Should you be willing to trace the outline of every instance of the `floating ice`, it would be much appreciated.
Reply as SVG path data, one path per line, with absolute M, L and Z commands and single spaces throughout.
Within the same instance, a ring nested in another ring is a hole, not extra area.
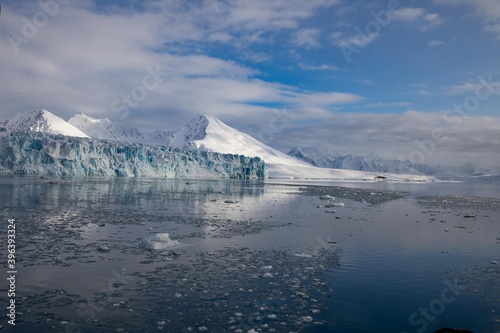
M 167 249 L 180 244 L 178 241 L 170 239 L 170 238 L 168 233 L 159 233 L 147 238 L 145 238 L 141 241 L 140 246 L 146 249 L 155 251 L 159 251 Z
M 310 258 L 313 256 L 308 254 L 302 253 L 295 253 L 296 258 L 297 257 L 304 258 Z
M 319 199 L 324 200 L 335 200 L 335 197 L 328 195 L 323 195 L 319 197 L 321 198 Z
M 223 202 L 230 204 L 240 203 L 238 202 L 240 201 L 233 200 L 226 200 Z

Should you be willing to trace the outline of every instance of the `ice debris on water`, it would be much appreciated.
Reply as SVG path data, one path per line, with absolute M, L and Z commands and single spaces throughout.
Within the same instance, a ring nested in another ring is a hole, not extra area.
M 302 253 L 295 253 L 296 258 L 297 257 L 304 258 L 310 258 L 313 256 L 308 254 Z
M 324 200 L 335 200 L 335 197 L 328 195 L 323 195 L 319 197 L 321 198 L 319 199 Z
M 158 251 L 164 250 L 180 244 L 178 241 L 170 239 L 169 234 L 167 233 L 159 233 L 144 239 L 141 241 L 140 245 L 141 247 L 149 250 Z
M 110 250 L 111 249 L 107 246 L 98 246 L 97 249 L 97 251 L 102 252 L 109 252 Z
M 240 201 L 233 200 L 226 200 L 223 202 L 230 204 L 240 203 L 238 202 Z

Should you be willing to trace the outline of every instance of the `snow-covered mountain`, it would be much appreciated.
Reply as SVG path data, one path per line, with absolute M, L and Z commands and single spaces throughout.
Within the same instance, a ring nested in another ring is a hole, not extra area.
M 105 140 L 106 152 L 117 146 L 129 147 L 134 143 L 152 146 L 165 146 L 187 150 L 215 153 L 240 155 L 240 159 L 253 158 L 257 157 L 265 161 L 269 177 L 282 178 L 315 179 L 344 180 L 372 180 L 382 171 L 368 172 L 373 170 L 353 170 L 341 168 L 336 169 L 315 167 L 300 159 L 285 154 L 257 140 L 249 135 L 230 127 L 215 117 L 207 116 L 198 116 L 176 132 L 143 132 L 124 124 L 113 122 L 107 118 L 99 119 L 80 114 L 73 117 L 67 122 L 43 109 L 42 119 L 51 121 L 32 121 L 32 118 L 39 119 L 33 115 L 29 117 L 23 116 L 16 117 L 15 121 L 9 122 L 12 126 L 9 130 L 15 128 L 19 131 L 29 132 L 33 129 L 48 134 L 61 134 L 72 136 L 90 137 L 99 140 Z M 389 180 L 410 181 L 427 181 L 434 178 L 418 175 L 383 173 Z M 142 165 L 147 157 L 143 156 L 139 159 L 133 160 Z M 129 169 L 133 169 L 132 164 L 127 162 Z M 106 159 L 111 158 L 106 154 Z M 95 158 L 99 158 L 96 154 Z M 354 165 L 354 161 L 350 164 Z
M 114 122 L 106 118 L 99 119 L 91 117 L 82 113 L 74 116 L 67 121 L 92 138 L 103 140 L 108 140 L 156 145 L 166 145 L 172 133 L 168 132 L 142 132 L 138 129 L 119 122 Z
M 44 109 L 37 109 L 19 115 L 7 121 L 6 126 L 7 130 L 14 132 L 38 132 L 48 134 L 71 136 L 77 137 L 88 138 L 86 134 L 79 129 L 57 116 Z
M 435 169 L 429 166 L 423 164 L 411 163 L 410 161 L 388 160 L 383 159 L 374 153 L 364 156 L 358 156 L 350 154 L 346 155 L 335 154 L 330 151 L 323 152 L 318 149 L 293 148 L 287 155 L 292 156 L 311 164 L 320 167 L 325 168 L 346 169 L 375 172 L 392 173 L 402 173 L 423 174 L 432 175 L 436 173 Z
M 315 167 L 301 160 L 283 153 L 259 141 L 247 134 L 241 132 L 227 125 L 215 117 L 207 116 L 199 116 L 191 121 L 185 126 L 173 134 L 168 143 L 172 147 L 198 149 L 221 153 L 238 154 L 251 157 L 259 157 L 265 161 L 268 165 L 269 177 L 311 179 L 358 180 L 360 179 L 371 180 L 380 173 L 367 172 L 351 170 L 335 170 Z M 405 175 L 394 175 L 388 175 L 388 178 L 395 180 L 430 180 L 431 178 L 425 176 Z
M 493 171 L 481 168 L 478 163 L 467 163 L 458 167 L 454 167 L 434 166 L 421 163 L 416 163 L 406 160 L 397 160 L 383 159 L 374 153 L 365 156 L 347 155 L 341 155 L 333 153 L 329 150 L 323 152 L 318 149 L 314 149 L 294 148 L 287 154 L 312 165 L 324 168 L 344 169 L 366 171 L 382 173 L 410 174 L 434 176 L 441 179 L 456 179 L 481 176 L 492 172 Z
M 236 154 L 253 157 L 259 157 L 265 160 L 269 164 L 281 164 L 293 166 L 308 166 L 307 164 L 289 156 L 257 140 L 250 136 L 227 125 L 215 117 L 207 116 L 198 116 L 178 131 L 174 133 L 168 143 L 171 146 L 181 148 L 193 148 L 210 151 L 215 151 L 223 153 Z

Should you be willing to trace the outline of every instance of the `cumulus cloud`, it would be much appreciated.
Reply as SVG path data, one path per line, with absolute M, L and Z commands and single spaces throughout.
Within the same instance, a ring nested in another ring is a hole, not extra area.
M 442 88 L 442 90 L 445 94 L 450 95 L 480 94 L 487 94 L 500 95 L 500 81 L 496 80 L 495 76 L 491 73 L 489 74 L 482 75 L 477 78 L 470 80 L 467 82 Z
M 497 37 L 496 38 L 500 40 L 500 23 L 496 23 L 498 24 L 494 24 L 486 25 L 484 28 L 485 31 L 493 34 Z
M 439 40 L 431 40 L 429 41 L 428 41 L 427 45 L 432 48 L 433 47 L 441 46 L 445 44 L 443 41 Z
M 339 67 L 331 65 L 324 64 L 316 66 L 314 65 L 301 64 L 303 63 L 299 64 L 299 68 L 310 71 L 339 71 L 340 69 Z
M 364 34 L 347 33 L 338 31 L 331 34 L 331 38 L 332 42 L 340 47 L 346 48 L 350 48 L 354 47 L 359 48 L 363 48 L 367 46 L 376 40 L 380 35 L 376 33 Z
M 366 107 L 374 108 L 391 107 L 407 107 L 411 105 L 409 102 L 398 102 L 384 103 L 380 102 L 378 103 L 371 103 L 366 105 Z
M 427 10 L 423 8 L 401 8 L 394 11 L 392 16 L 395 21 L 397 21 L 408 24 L 415 25 L 422 31 L 426 31 L 430 29 L 434 28 L 444 23 L 444 19 L 437 13 L 432 13 Z
M 473 8 L 476 14 L 481 16 L 488 20 L 496 20 L 500 18 L 500 2 L 493 0 L 435 0 L 434 2 L 437 4 L 441 4 L 452 5 L 456 6 L 465 5 Z
M 484 30 L 487 32 L 495 35 L 497 39 L 500 39 L 500 2 L 496 0 L 435 0 L 434 2 L 437 4 L 455 6 L 466 6 L 473 9 L 475 14 L 476 15 L 483 18 L 484 22 Z
M 320 47 L 319 38 L 322 30 L 315 28 L 306 28 L 296 31 L 292 36 L 291 43 L 298 46 L 310 48 L 315 48 Z

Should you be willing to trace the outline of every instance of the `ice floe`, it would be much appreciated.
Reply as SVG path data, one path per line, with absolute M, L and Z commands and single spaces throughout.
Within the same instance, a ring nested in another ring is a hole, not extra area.
M 175 240 L 170 239 L 169 233 L 159 233 L 143 239 L 140 244 L 141 247 L 146 249 L 155 251 L 159 251 L 171 248 L 180 245 L 181 243 Z

